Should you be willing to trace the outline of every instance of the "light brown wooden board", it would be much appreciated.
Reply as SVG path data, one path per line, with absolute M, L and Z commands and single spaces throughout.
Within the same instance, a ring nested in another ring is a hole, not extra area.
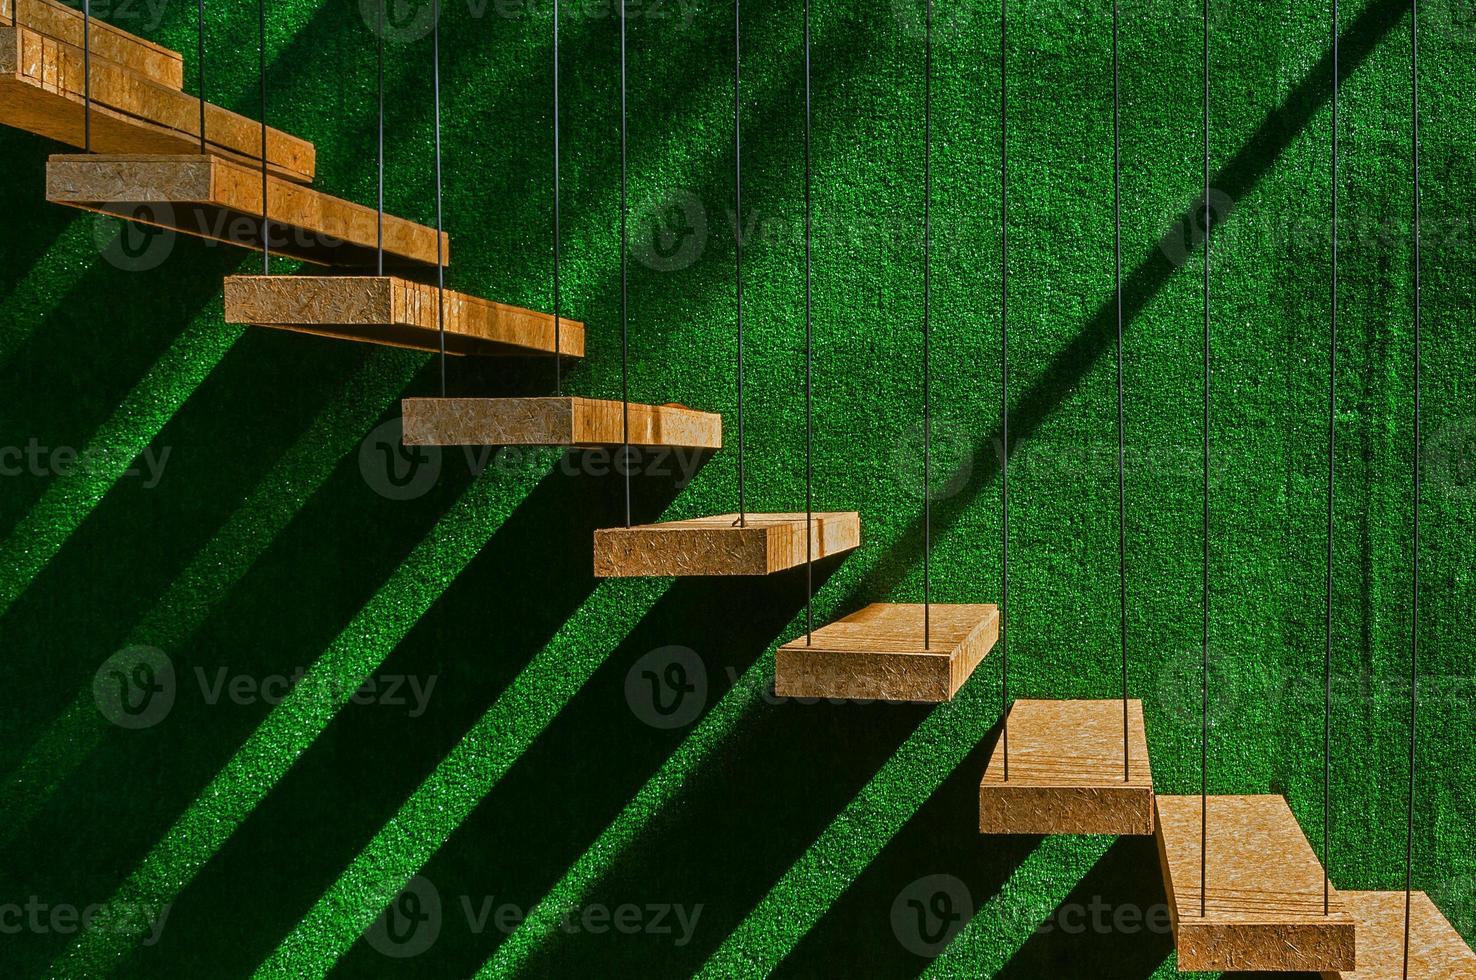
M 82 48 L 66 44 L 25 27 L 0 27 L 0 122 L 79 147 L 84 146 L 87 111 L 83 95 L 87 88 Z M 194 154 L 199 152 L 199 103 L 196 98 L 158 83 L 105 59 L 93 59 L 91 83 L 92 151 L 102 154 Z M 260 123 L 210 104 L 206 106 L 207 150 L 256 168 L 260 167 L 261 138 Z M 311 182 L 315 168 L 315 148 L 309 142 L 271 128 L 267 132 L 268 171 L 291 181 Z
M 922 604 L 875 603 L 815 631 L 807 644 L 804 635 L 780 647 L 776 653 L 775 692 L 782 697 L 896 701 L 937 703 L 950 700 L 997 641 L 999 620 L 995 604 L 932 604 L 930 645 L 924 648 L 924 616 Z
M 1141 701 L 1128 701 L 1128 769 L 1124 770 L 1124 721 L 1122 700 L 1022 700 L 1012 703 L 1008 716 L 1009 778 L 1004 779 L 1004 736 L 992 747 L 980 788 L 980 832 L 986 834 L 1088 834 L 1151 835 L 1154 827 L 1153 787 Z
M 736 526 L 738 514 L 732 514 L 594 531 L 594 572 L 597 577 L 765 575 L 805 564 L 807 558 L 806 535 L 807 522 L 805 513 L 749 513 L 744 526 Z M 810 524 L 810 558 L 816 561 L 860 546 L 860 520 L 858 512 L 816 512 Z
M 623 414 L 621 401 L 566 396 L 522 398 L 413 398 L 402 401 L 402 427 L 405 445 L 529 445 L 590 447 L 623 445 Z M 722 448 L 722 416 L 675 405 L 629 404 L 630 445 L 714 449 Z
M 51 157 L 47 166 L 47 199 L 52 202 L 107 213 L 201 237 L 260 249 L 261 173 L 218 157 L 194 155 L 60 155 Z M 376 211 L 273 176 L 268 182 L 274 253 L 326 265 L 367 266 L 375 261 Z M 438 254 L 436 230 L 392 216 L 384 217 L 385 254 L 389 263 L 434 265 Z M 449 263 L 449 241 L 442 235 L 442 253 Z
M 1336 889 L 1331 892 L 1330 915 L 1323 912 L 1323 869 L 1283 797 L 1272 795 L 1208 797 L 1207 914 L 1201 917 L 1201 805 L 1199 796 L 1157 796 L 1157 844 L 1174 931 L 1180 971 L 1257 970 L 1327 972 L 1354 968 L 1354 923 Z
M 91 50 L 95 58 L 104 58 L 140 74 L 163 86 L 177 90 L 183 87 L 184 68 L 182 55 L 130 33 L 93 15 L 88 29 Z M 53 0 L 0 0 L 0 25 L 16 24 L 81 49 L 84 38 L 84 19 L 82 11 Z
M 430 351 L 439 351 L 440 300 L 436 286 L 388 276 L 236 276 L 225 279 L 225 321 L 358 341 Z M 555 348 L 555 325 L 553 316 L 502 304 L 446 289 L 443 303 L 447 353 L 457 355 L 550 354 Z M 562 317 L 556 333 L 563 356 L 584 356 L 584 324 Z
M 1354 970 L 1324 973 L 1325 980 L 1402 980 L 1404 962 L 1405 892 L 1348 891 L 1341 893 L 1347 908 L 1355 921 L 1357 934 L 1357 964 Z M 1476 955 L 1424 892 L 1413 892 L 1410 905 L 1409 980 L 1476 980 Z

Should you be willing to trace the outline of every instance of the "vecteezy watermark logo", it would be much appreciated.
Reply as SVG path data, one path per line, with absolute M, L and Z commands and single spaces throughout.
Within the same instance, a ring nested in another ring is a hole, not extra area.
M 974 4 L 939 4 L 933 11 L 933 29 L 934 37 L 944 42 L 965 37 L 972 32 L 976 33 L 985 26 Z M 905 37 L 916 41 L 926 37 L 928 0 L 892 0 L 891 10 Z
M 67 903 L 49 903 L 32 894 L 25 903 L 0 903 L 0 935 L 14 935 L 26 932 L 38 935 L 70 936 L 84 930 L 126 936 L 142 935 L 141 946 L 150 947 L 158 944 L 172 907 L 170 903 L 154 904 L 145 902 L 115 901 L 106 904 L 96 903 L 81 907 Z
M 115 268 L 130 272 L 142 272 L 157 269 L 172 255 L 177 235 L 174 229 L 173 209 L 166 203 L 138 204 L 128 221 L 106 214 L 94 214 L 93 232 L 95 244 L 104 260 Z
M 967 486 L 973 472 L 974 450 L 966 426 L 957 418 L 941 417 L 932 420 L 931 431 L 926 433 L 921 423 L 904 432 L 893 453 L 892 464 L 902 486 L 921 496 L 925 477 L 924 444 L 926 440 L 930 457 L 931 497 L 935 502 L 955 496 Z
M 371 947 L 388 957 L 399 959 L 414 957 L 428 950 L 436 941 L 440 934 L 442 925 L 442 907 L 439 892 L 428 878 L 417 875 L 411 879 L 389 903 L 363 934 Z
M 1442 424 L 1423 451 L 1428 482 L 1451 497 L 1468 498 L 1476 494 L 1476 416 L 1449 420 Z
M 375 34 L 392 43 L 408 44 L 427 37 L 434 27 L 436 7 L 435 0 L 360 0 L 360 13 L 365 23 Z
M 643 722 L 657 729 L 671 729 L 683 727 L 695 721 L 706 704 L 708 683 L 705 665 L 696 652 L 689 648 L 680 646 L 664 646 L 648 652 L 634 663 L 627 674 L 624 687 L 626 700 L 634 715 Z
M 892 905 L 891 920 L 894 934 L 903 947 L 918 956 L 933 958 L 940 954 L 958 933 L 972 918 L 974 913 L 972 897 L 966 884 L 956 877 L 948 874 L 935 874 L 916 879 L 899 892 Z
M 423 495 L 434 485 L 440 473 L 442 459 L 440 447 L 406 446 L 402 445 L 402 422 L 397 416 L 381 424 L 371 431 L 361 445 L 359 455 L 360 472 L 368 486 L 382 497 L 398 501 L 414 499 Z
M 94 701 L 102 715 L 112 723 L 126 729 L 144 729 L 159 723 L 170 713 L 175 702 L 176 682 L 173 664 L 165 653 L 154 647 L 138 645 L 128 647 L 114 654 L 96 672 L 93 684 Z
M 143 477 L 143 489 L 153 489 L 161 481 L 173 447 L 163 446 L 157 452 L 151 443 L 137 457 L 138 465 L 124 466 L 134 458 L 131 449 L 111 446 L 89 447 L 81 451 L 71 445 L 47 446 L 32 436 L 25 445 L 0 446 L 0 478 L 27 475 L 38 477 L 69 477 L 75 473 L 90 474 L 114 474 L 118 478 Z
M 1229 721 L 1239 711 L 1252 685 L 1244 673 L 1253 667 L 1250 663 L 1237 664 L 1221 650 L 1211 645 L 1208 658 L 1208 698 L 1206 706 L 1204 694 L 1205 675 L 1203 654 L 1200 648 L 1182 651 L 1160 667 L 1158 674 L 1158 693 L 1160 705 L 1179 725 L 1199 725 L 1203 713 L 1207 712 L 1210 728 L 1217 727 Z
M 700 198 L 688 190 L 678 190 L 655 200 L 635 212 L 631 240 L 633 253 L 638 261 L 655 271 L 670 272 L 688 268 L 698 260 L 706 248 L 709 235 L 707 212 Z
M 1205 241 L 1207 216 L 1210 230 L 1216 230 L 1234 209 L 1234 200 L 1226 193 L 1216 188 L 1211 188 L 1208 195 L 1209 213 L 1206 217 L 1205 198 L 1197 200 L 1190 211 L 1177 217 L 1170 225 L 1160 240 L 1160 249 L 1174 266 L 1183 266 L 1195 250 Z

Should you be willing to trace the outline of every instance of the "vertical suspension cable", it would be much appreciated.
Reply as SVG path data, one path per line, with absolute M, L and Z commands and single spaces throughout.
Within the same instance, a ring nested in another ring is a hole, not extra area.
M 1324 915 L 1330 914 L 1331 833 L 1330 829 L 1332 676 L 1334 612 L 1333 564 L 1334 560 L 1337 390 L 1336 385 L 1338 330 L 1337 325 L 1339 290 L 1338 188 L 1340 65 L 1339 38 L 1339 0 L 1332 0 L 1331 8 L 1332 22 L 1331 159 L 1330 213 L 1331 223 L 1330 329 L 1329 336 L 1327 541 L 1326 546 L 1326 619 L 1324 661 L 1323 828 L 1323 891 Z
M 201 155 L 207 153 L 206 118 L 206 71 L 205 64 L 206 56 L 204 30 L 205 0 L 197 0 L 197 74 L 199 129 L 199 145 Z
M 1117 396 L 1119 557 L 1119 586 L 1124 782 L 1130 779 L 1129 708 L 1129 672 L 1127 627 L 1126 542 L 1124 348 L 1125 329 L 1122 298 L 1121 147 L 1119 45 L 1119 0 L 1113 0 L 1112 21 L 1113 132 L 1114 226 L 1114 291 L 1116 310 L 1117 342 L 1116 346 Z
M 261 157 L 260 184 L 262 202 L 262 275 L 270 275 L 270 237 L 268 171 L 267 88 L 266 63 L 266 0 L 258 0 L 259 61 L 260 133 L 260 153 Z
M 930 647 L 931 563 L 932 539 L 931 448 L 931 329 L 930 310 L 931 288 L 931 204 L 932 182 L 931 167 L 932 119 L 932 36 L 933 0 L 926 0 L 925 18 L 924 97 L 924 186 L 923 231 L 923 367 L 922 391 L 923 411 L 923 486 L 924 508 L 923 599 L 924 649 Z
M 630 439 L 628 291 L 627 190 L 628 168 L 627 73 L 627 18 L 626 5 L 623 1 L 619 3 L 620 57 L 620 311 L 621 335 L 622 421 L 625 497 L 625 523 L 628 528 L 632 525 L 632 503 L 630 462 L 631 448 Z
M 734 0 L 734 174 L 736 223 L 735 228 L 735 273 L 737 352 L 736 376 L 737 394 L 737 469 L 738 527 L 746 526 L 745 469 L 745 384 L 742 255 L 743 239 L 742 225 L 741 110 L 741 0 Z
M 1210 149 L 1210 37 L 1209 0 L 1203 0 L 1203 216 L 1204 220 L 1203 277 L 1203 452 L 1202 595 L 1201 704 L 1201 810 L 1200 901 L 1201 918 L 1207 915 L 1208 753 L 1208 737 L 1210 586 L 1210 511 L 1209 490 L 1211 381 L 1210 286 L 1211 264 Z
M 90 0 L 83 0 L 84 102 L 84 152 L 91 153 L 91 55 L 90 32 L 91 19 L 90 8 Z
M 384 276 L 385 158 L 385 109 L 384 54 L 385 8 L 387 0 L 379 0 L 377 14 L 377 161 L 376 234 L 376 271 L 378 276 Z
M 1001 693 L 1003 780 L 1009 780 L 1009 715 L 1008 624 L 1009 551 L 1009 421 L 1008 304 L 1007 87 L 1007 0 L 1000 1 L 1000 179 L 1001 201 L 1000 218 L 1001 254 L 1000 325 L 1002 441 L 1001 462 L 1001 592 L 999 634 L 998 642 L 1001 654 Z
M 442 144 L 441 122 L 441 0 L 433 0 L 433 67 L 435 208 L 437 251 L 437 306 L 441 397 L 447 397 L 447 358 L 445 312 L 445 285 Z
M 1405 869 L 1405 915 L 1403 945 L 1403 977 L 1408 980 L 1410 955 L 1417 746 L 1420 570 L 1421 460 L 1421 384 L 1422 342 L 1421 221 L 1418 33 L 1418 0 L 1411 0 L 1411 142 L 1413 201 L 1413 220 L 1412 237 L 1414 344 L 1413 387 L 1413 453 L 1412 550 L 1412 616 L 1410 650 L 1409 761 Z
M 811 153 L 812 131 L 811 28 L 810 0 L 804 0 L 803 9 L 804 85 L 804 124 L 803 133 L 804 206 L 805 380 L 805 399 L 806 491 L 806 646 L 811 645 L 813 630 L 813 436 L 813 314 L 812 291 L 812 166 Z
M 561 287 L 561 150 L 560 142 L 561 128 L 560 85 L 560 39 L 559 0 L 554 0 L 553 5 L 553 213 L 553 291 L 555 395 L 562 395 L 562 353 L 561 332 L 562 310 Z

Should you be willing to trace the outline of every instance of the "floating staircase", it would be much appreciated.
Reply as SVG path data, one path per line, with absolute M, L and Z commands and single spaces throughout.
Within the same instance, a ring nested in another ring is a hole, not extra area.
M 441 298 L 435 286 L 390 276 L 234 276 L 225 280 L 225 318 L 227 323 L 255 325 L 302 333 L 428 351 L 440 350 Z M 568 357 L 583 357 L 585 346 L 584 324 L 562 318 L 556 331 L 554 317 L 447 290 L 444 296 L 445 351 L 453 355 L 554 354 L 557 333 L 558 354 Z
M 597 577 L 768 575 L 853 550 L 860 546 L 860 518 L 858 512 L 822 512 L 808 516 L 803 513 L 746 514 L 740 525 L 738 513 L 629 527 L 596 530 L 594 541 L 594 572 Z
M 1406 892 L 1353 891 L 1341 893 L 1345 906 L 1354 920 L 1356 931 L 1356 969 L 1323 973 L 1325 980 L 1401 980 L 1404 976 L 1404 932 L 1406 920 Z M 1409 897 L 1409 922 L 1410 930 L 1408 980 L 1476 980 L 1476 955 L 1424 892 L 1413 892 Z
M 869 700 L 936 703 L 950 700 L 998 640 L 998 607 L 991 604 L 932 604 L 929 644 L 924 645 L 924 605 L 876 603 L 781 646 L 776 653 L 775 692 L 780 697 Z
M 1005 769 L 1005 735 L 993 746 L 980 787 L 979 827 L 982 834 L 1084 834 L 1151 835 L 1154 831 L 1154 795 L 1141 701 L 1127 701 L 1127 763 L 1124 759 L 1124 702 L 1120 700 L 1016 700 L 1008 710 L 1008 774 Z
M 525 445 L 588 448 L 621 446 L 625 444 L 625 404 L 620 401 L 567 396 L 557 397 L 487 398 L 410 398 L 402 401 L 403 442 L 407 445 Z M 629 445 L 639 447 L 667 447 L 717 450 L 722 446 L 722 416 L 677 405 L 657 406 L 631 403 L 629 409 Z

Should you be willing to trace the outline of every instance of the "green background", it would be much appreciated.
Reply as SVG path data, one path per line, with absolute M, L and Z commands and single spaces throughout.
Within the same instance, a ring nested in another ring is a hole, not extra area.
M 996 656 L 945 706 L 793 705 L 767 696 L 775 646 L 803 631 L 804 574 L 741 582 L 594 581 L 589 538 L 624 517 L 621 480 L 567 471 L 546 451 L 487 466 L 449 449 L 424 494 L 389 500 L 379 450 L 402 395 L 436 392 L 431 357 L 223 324 L 221 277 L 260 266 L 248 253 L 180 237 L 152 270 L 108 260 L 115 224 L 44 203 L 45 140 L 5 130 L 0 253 L 0 446 L 74 447 L 90 465 L 0 482 L 0 779 L 0 903 L 108 904 L 89 929 L 24 931 L 0 941 L 7 976 L 472 975 L 826 975 L 1169 976 L 1174 956 L 1165 935 L 1032 933 L 1062 903 L 1163 901 L 1151 840 L 979 838 L 975 794 L 1001 695 Z M 1211 153 L 1219 224 L 1213 244 L 1211 792 L 1282 792 L 1320 850 L 1329 290 L 1330 12 L 1324 3 L 1214 0 Z M 1020 0 L 1009 5 L 1011 694 L 1107 698 L 1119 693 L 1110 7 Z M 1413 387 L 1409 5 L 1344 3 L 1331 875 L 1342 889 L 1403 886 L 1409 692 Z M 922 7 L 818 1 L 814 7 L 814 504 L 862 512 L 865 546 L 818 572 L 817 622 L 881 601 L 921 596 Z M 1132 693 L 1144 700 L 1157 788 L 1199 791 L 1202 272 L 1192 216 L 1203 166 L 1199 4 L 1181 0 L 1132 0 L 1122 27 L 1128 625 Z M 1466 0 L 1421 3 L 1424 247 L 1422 688 L 1413 876 L 1469 939 L 1476 937 L 1470 547 L 1476 522 L 1471 261 L 1476 9 Z M 650 474 L 634 481 L 637 519 L 734 510 L 736 466 L 731 6 L 671 0 L 632 9 L 629 26 L 630 382 L 632 398 L 722 411 L 729 443 L 690 482 Z M 998 9 L 939 2 L 935 30 L 933 309 L 934 420 L 933 598 L 996 602 L 1000 594 Z M 551 19 L 548 3 L 446 0 L 443 51 L 445 206 L 454 288 L 542 310 L 552 304 Z M 743 190 L 749 506 L 804 508 L 803 71 L 799 2 L 744 4 Z M 609 5 L 580 2 L 563 10 L 563 282 L 566 313 L 588 323 L 588 357 L 567 374 L 568 392 L 620 395 L 619 34 Z M 358 3 L 272 0 L 268 8 L 269 121 L 317 144 L 319 187 L 374 202 L 374 38 Z M 430 44 L 413 3 L 392 10 L 397 40 L 387 46 L 389 210 L 433 221 Z M 178 681 L 169 717 L 140 731 L 107 724 L 93 701 L 94 674 L 136 644 L 164 650 Z M 700 716 L 672 729 L 645 724 L 625 684 L 638 659 L 668 645 L 695 650 L 707 678 Z M 892 905 L 921 876 L 959 878 L 978 913 L 934 961 L 908 950 L 893 928 Z M 209 97 L 256 115 L 255 5 L 208 2 Z M 359 934 L 414 873 L 431 882 L 445 913 L 436 942 L 413 958 L 386 958 Z M 563 930 L 564 909 L 628 903 L 703 906 L 692 938 Z M 188 53 L 187 87 L 194 91 L 194 4 L 95 6 L 99 16 Z M 546 393 L 550 364 L 450 364 L 451 393 Z M 262 678 L 306 668 L 310 681 L 283 703 L 206 701 L 196 674 Z M 362 679 L 435 677 L 428 709 L 346 701 Z M 514 934 L 466 923 L 488 898 L 534 917 Z M 158 485 L 124 472 L 139 454 L 169 451 Z M 166 903 L 170 914 L 157 943 L 138 924 Z

